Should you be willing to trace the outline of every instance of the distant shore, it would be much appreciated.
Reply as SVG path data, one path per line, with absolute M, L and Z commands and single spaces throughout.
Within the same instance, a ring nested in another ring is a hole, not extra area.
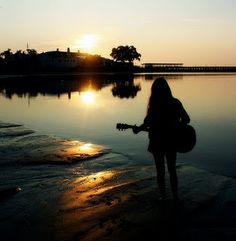
M 3 77 L 12 76 L 19 77 L 27 75 L 75 75 L 98 74 L 107 74 L 105 75 L 114 74 L 126 74 L 149 73 L 204 73 L 236 73 L 236 66 L 189 66 L 165 67 L 153 67 L 151 66 L 147 67 L 133 66 L 129 68 L 103 68 L 85 69 L 81 70 L 77 68 L 72 70 L 71 68 L 67 69 L 63 68 L 64 69 L 40 69 L 24 71 L 16 70 L 18 71 L 10 71 L 9 69 L 6 71 L 0 71 L 0 79 Z
M 236 66 L 166 66 L 154 67 L 152 65 L 142 68 L 145 69 L 146 72 L 236 72 Z

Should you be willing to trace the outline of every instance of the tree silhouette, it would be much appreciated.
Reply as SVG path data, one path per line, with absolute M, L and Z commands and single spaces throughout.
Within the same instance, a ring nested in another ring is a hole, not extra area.
M 17 50 L 14 54 L 14 57 L 19 58 L 23 57 L 27 54 L 25 52 L 21 50 Z
M 2 56 L 6 59 L 7 59 L 14 54 L 11 52 L 11 49 L 8 49 L 6 50 L 0 54 Z
M 36 56 L 37 55 L 37 51 L 34 49 L 28 49 L 26 50 L 28 54 L 28 55 L 32 56 Z
M 136 60 L 140 60 L 141 56 L 141 54 L 137 52 L 136 48 L 134 46 L 130 46 L 126 45 L 127 46 L 118 46 L 117 48 L 113 48 L 111 53 L 110 55 L 115 61 L 120 62 L 118 61 L 125 63 L 123 62 L 127 62 L 132 63 L 136 58 Z
M 124 80 L 124 81 L 115 82 L 113 85 L 112 92 L 113 96 L 116 97 L 116 96 L 120 98 L 134 98 L 137 94 L 137 92 L 141 90 L 141 88 L 140 84 L 134 84 L 133 80 L 131 81 Z

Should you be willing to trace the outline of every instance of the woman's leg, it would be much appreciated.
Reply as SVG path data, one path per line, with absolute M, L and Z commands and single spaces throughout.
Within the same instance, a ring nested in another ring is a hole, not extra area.
M 170 151 L 166 153 L 166 157 L 167 161 L 168 170 L 170 178 L 170 183 L 173 196 L 174 200 L 178 200 L 178 180 L 176 170 L 176 152 L 174 151 Z
M 160 153 L 153 153 L 154 158 L 156 166 L 157 176 L 157 182 L 160 192 L 162 198 L 165 199 L 166 197 L 165 179 L 165 169 L 164 154 Z

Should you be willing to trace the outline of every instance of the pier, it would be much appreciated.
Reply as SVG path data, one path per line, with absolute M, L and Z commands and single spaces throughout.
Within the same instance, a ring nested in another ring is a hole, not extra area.
M 184 64 L 182 63 L 143 63 L 142 66 L 143 70 L 147 72 L 236 72 L 236 66 L 184 66 Z

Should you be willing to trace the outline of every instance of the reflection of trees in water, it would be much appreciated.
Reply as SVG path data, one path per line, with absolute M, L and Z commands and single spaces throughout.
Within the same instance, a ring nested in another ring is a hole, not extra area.
M 101 89 L 104 85 L 102 78 L 94 76 L 72 76 L 74 75 L 68 76 L 59 75 L 57 76 L 40 76 L 22 77 L 3 79 L 0 80 L 0 91 L 4 96 L 11 99 L 13 95 L 17 95 L 19 97 L 37 97 L 38 95 L 49 96 L 58 96 L 58 98 L 63 94 L 67 94 L 69 99 L 71 98 L 71 92 L 82 92 L 91 89 L 96 91 Z
M 106 75 L 63 75 L 47 76 L 39 75 L 37 76 L 28 76 L 12 78 L 0 79 L 0 93 L 7 98 L 11 99 L 14 94 L 21 98 L 30 97 L 37 97 L 38 95 L 49 96 L 56 96 L 60 97 L 60 95 L 67 94 L 69 99 L 71 98 L 71 93 L 76 92 L 82 92 L 90 90 L 95 91 L 101 90 L 104 87 L 109 85 L 114 84 L 112 91 L 114 96 L 125 97 L 127 98 L 136 96 L 137 92 L 141 89 L 139 85 L 133 85 L 133 76 Z
M 137 92 L 141 90 L 141 88 L 140 84 L 134 84 L 133 80 L 131 81 L 120 81 L 113 84 L 112 92 L 113 96 L 121 98 L 134 98 L 137 94 Z

